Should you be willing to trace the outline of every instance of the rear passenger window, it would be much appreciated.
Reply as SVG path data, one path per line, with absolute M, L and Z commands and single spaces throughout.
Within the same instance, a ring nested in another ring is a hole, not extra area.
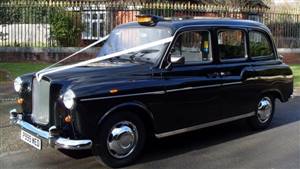
M 218 31 L 218 44 L 220 59 L 223 60 L 239 59 L 243 59 L 246 58 L 246 52 L 245 39 L 245 35 L 244 31 L 240 30 L 233 30 L 227 29 L 229 30 L 222 30 Z
M 257 31 L 250 31 L 249 34 L 249 40 L 250 44 L 249 45 L 250 50 L 249 52 L 249 56 L 253 58 L 269 58 L 269 57 L 273 58 L 274 56 L 270 41 L 268 39 L 265 34 L 262 33 Z
M 192 31 L 188 32 L 184 32 L 179 35 L 175 42 L 175 43 L 172 48 L 171 55 L 174 56 L 180 57 L 184 57 L 185 63 L 186 64 L 196 64 L 210 62 L 212 61 L 211 45 L 210 34 L 208 31 Z

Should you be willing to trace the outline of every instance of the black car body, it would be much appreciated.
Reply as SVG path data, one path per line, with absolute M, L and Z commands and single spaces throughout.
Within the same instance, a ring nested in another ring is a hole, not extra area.
M 157 20 L 149 25 L 135 22 L 122 25 L 115 29 L 145 28 L 154 30 L 158 28 L 167 29 L 170 36 L 175 36 L 173 41 L 161 47 L 157 59 L 150 63 L 146 61 L 129 60 L 117 58 L 98 65 L 77 67 L 45 75 L 39 83 L 34 74 L 21 75 L 21 88 L 19 94 L 23 100 L 21 112 L 11 111 L 11 120 L 19 125 L 30 134 L 44 139 L 48 139 L 50 144 L 56 148 L 77 150 L 94 148 L 95 155 L 106 164 L 113 167 L 117 167 L 129 164 L 137 157 L 147 135 L 153 135 L 160 138 L 198 129 L 244 118 L 248 118 L 252 126 L 257 129 L 268 127 L 274 112 L 274 99 L 277 98 L 283 102 L 288 101 L 293 91 L 293 77 L 291 69 L 280 60 L 269 29 L 261 23 L 243 20 L 221 19 L 200 19 L 198 20 L 181 20 L 175 21 Z M 121 141 L 117 138 L 105 138 L 107 145 L 102 145 L 101 137 L 109 137 L 113 132 L 123 130 L 115 137 L 131 140 L 125 145 L 134 147 L 129 149 L 110 146 L 115 143 L 120 147 Z M 66 108 L 63 101 L 64 94 L 71 89 L 74 95 L 74 105 L 70 108 Z M 111 118 L 118 119 L 125 118 L 126 125 L 122 123 L 114 126 Z M 106 147 L 111 147 L 112 150 L 102 150 Z M 133 118 L 126 119 L 128 116 L 136 116 Z M 126 117 L 122 117 L 122 113 L 126 113 Z M 111 132 L 109 135 L 103 128 Z M 140 131 L 137 135 L 134 130 Z

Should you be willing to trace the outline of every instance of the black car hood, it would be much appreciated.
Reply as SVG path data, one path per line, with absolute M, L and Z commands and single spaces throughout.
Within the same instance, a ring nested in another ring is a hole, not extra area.
M 72 88 L 72 90 L 76 90 L 78 88 L 86 88 L 91 87 L 97 85 L 101 85 L 121 82 L 124 81 L 128 81 L 135 80 L 147 77 L 151 77 L 152 69 L 151 70 L 152 65 L 145 63 L 112 63 L 114 64 L 102 63 L 104 64 L 97 65 L 71 68 L 66 70 L 60 71 L 54 73 L 50 73 L 43 76 L 43 78 L 49 79 L 52 84 L 57 84 L 62 85 L 62 88 Z

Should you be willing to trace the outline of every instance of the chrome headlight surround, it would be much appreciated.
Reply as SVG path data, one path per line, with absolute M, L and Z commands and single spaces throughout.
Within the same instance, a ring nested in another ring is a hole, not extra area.
M 71 109 L 74 108 L 75 104 L 75 100 L 76 96 L 74 92 L 70 89 L 69 89 L 63 94 L 62 99 L 64 104 L 67 109 Z
M 22 88 L 23 81 L 22 80 L 20 77 L 17 77 L 14 81 L 14 88 L 16 92 L 21 92 Z

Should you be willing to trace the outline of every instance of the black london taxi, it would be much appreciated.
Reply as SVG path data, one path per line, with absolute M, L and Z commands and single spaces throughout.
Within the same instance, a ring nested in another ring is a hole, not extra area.
M 38 81 L 35 73 L 23 75 L 15 79 L 14 86 L 19 95 L 17 102 L 21 105 L 21 110 L 11 110 L 10 115 L 11 122 L 21 127 L 21 139 L 38 149 L 42 149 L 42 140 L 47 140 L 50 145 L 56 149 L 75 153 L 84 150 L 91 150 L 98 161 L 102 164 L 112 167 L 121 167 L 131 164 L 140 156 L 146 141 L 151 137 L 161 138 L 241 119 L 246 119 L 253 129 L 263 130 L 270 125 L 275 109 L 275 98 L 287 103 L 293 92 L 293 75 L 289 66 L 283 63 L 278 54 L 269 29 L 261 23 L 246 20 L 224 19 L 212 19 L 208 18 L 196 19 L 170 20 L 155 16 L 139 16 L 138 21 L 121 25 L 115 28 L 104 43 L 98 54 L 99 58 L 118 52 L 134 48 L 135 51 L 124 53 L 97 63 L 89 64 L 46 74 Z M 174 38 L 169 42 L 146 48 L 147 44 L 170 37 Z M 142 45 L 141 50 L 135 47 Z

